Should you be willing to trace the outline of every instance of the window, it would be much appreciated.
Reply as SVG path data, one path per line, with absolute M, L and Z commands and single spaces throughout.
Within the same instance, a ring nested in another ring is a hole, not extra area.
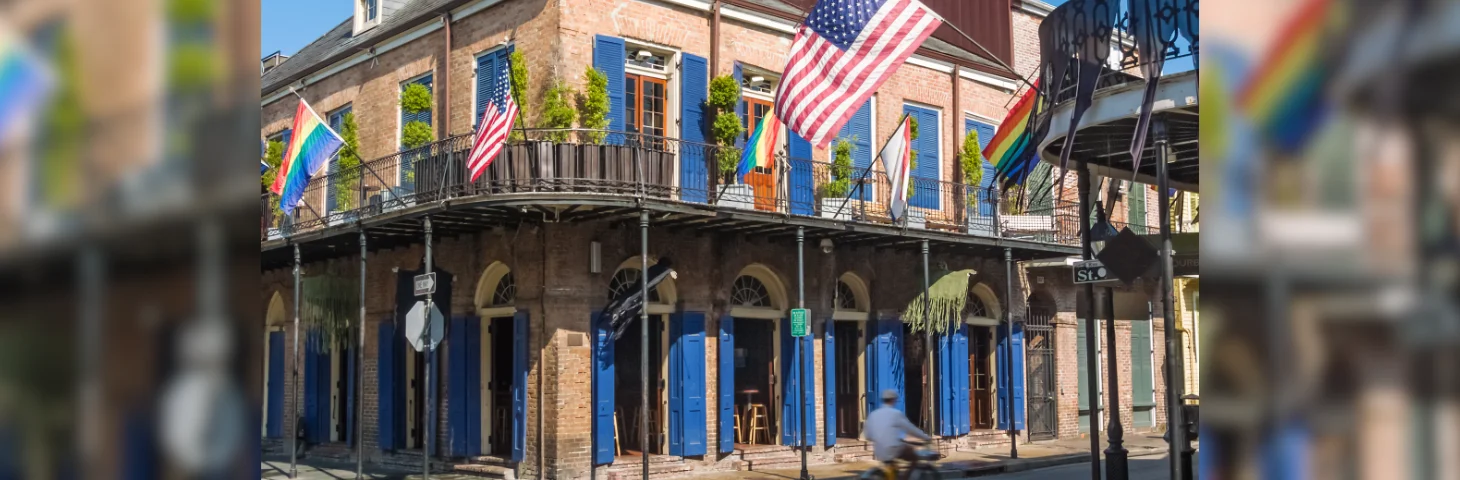
M 747 110 L 745 138 L 748 141 L 763 118 L 772 113 L 772 106 L 771 102 L 754 98 L 745 98 Z M 755 171 L 759 173 L 772 173 L 770 169 L 765 167 L 756 167 Z
M 640 282 L 640 271 L 635 268 L 621 268 L 614 276 L 609 283 L 610 298 L 616 298 L 628 292 L 641 290 L 642 286 Z M 657 285 L 649 293 L 649 303 L 660 303 L 661 299 Z
M 512 305 L 515 301 L 515 279 L 510 271 L 500 279 L 494 291 L 491 306 L 505 306 Z
M 737 306 L 760 307 L 773 307 L 766 286 L 759 280 L 752 276 L 746 275 L 741 275 L 733 282 L 731 298 L 731 305 Z
M 400 133 L 398 140 L 401 151 L 406 149 L 403 140 L 403 135 L 407 124 L 418 121 L 430 126 L 432 122 L 432 110 L 428 109 L 413 114 L 401 109 Z M 400 186 L 413 190 L 414 186 L 414 158 L 410 156 L 401 156 L 401 166 L 397 169 L 399 173 L 398 180 Z M 400 84 L 402 93 L 408 85 L 415 83 L 425 86 L 428 92 L 433 90 L 432 86 L 433 74 L 426 74 L 420 78 Z M 397 98 L 397 106 L 400 103 Z
M 509 67 L 509 60 L 513 47 L 509 45 L 504 48 L 499 48 L 482 54 L 476 58 L 475 112 L 471 123 L 474 127 L 479 124 L 488 104 L 499 98 L 505 98 L 500 79 Z
M 626 65 L 638 67 L 658 72 L 666 72 L 668 68 L 667 63 L 668 55 L 644 49 L 631 45 L 626 48 Z
M 364 0 L 365 5 L 366 17 L 365 17 L 367 21 L 373 21 L 377 19 L 378 15 L 378 6 L 379 0 Z
M 666 102 L 667 90 L 665 80 L 641 75 L 627 74 L 625 84 L 625 95 L 627 108 L 626 125 L 628 131 L 663 137 L 666 133 Z
M 967 300 L 966 309 L 967 314 L 974 317 L 985 318 L 990 317 L 988 310 L 980 297 L 970 294 Z
M 855 293 L 847 283 L 843 281 L 838 281 L 836 293 L 836 305 L 838 309 L 847 310 L 857 310 L 856 299 Z

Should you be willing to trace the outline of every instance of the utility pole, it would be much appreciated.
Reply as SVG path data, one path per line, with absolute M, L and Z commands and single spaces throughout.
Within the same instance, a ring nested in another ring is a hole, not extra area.
M 641 238 L 641 297 L 640 308 L 641 332 L 640 355 L 641 411 L 644 412 L 640 417 L 641 447 L 641 475 L 643 480 L 649 479 L 649 414 L 649 356 L 648 293 L 648 232 L 650 216 L 649 211 L 643 210 L 640 216 Z M 639 149 L 634 149 L 636 157 Z
M 433 302 L 434 292 L 426 296 L 425 306 L 426 318 L 422 332 L 421 341 L 425 347 L 424 351 L 426 364 L 423 388 L 425 389 L 422 423 L 424 423 L 422 447 L 423 447 L 423 479 L 429 480 L 430 476 L 431 426 L 431 408 L 433 399 L 431 385 L 431 372 L 435 365 L 433 361 L 433 349 L 431 343 L 431 324 L 430 317 L 434 307 Z M 424 268 L 427 275 L 431 274 L 433 269 L 432 228 L 431 218 L 427 216 L 424 220 L 425 248 Z
M 1000 362 L 1008 365 L 999 365 L 1000 370 L 1006 371 L 1008 380 L 1006 384 L 1010 386 L 1008 394 L 1009 400 L 1008 417 L 1007 424 L 1010 441 L 1010 459 L 1018 459 L 1017 440 L 1017 431 L 1014 420 L 1015 416 L 1015 408 L 1012 387 L 1014 380 L 1013 360 L 1015 353 L 1013 347 L 1013 319 L 1012 308 L 1015 303 L 1012 297 L 1013 293 L 1012 285 L 1014 281 L 1013 272 L 1012 249 L 1007 247 L 1003 250 L 1006 269 L 1006 305 L 1004 309 L 1005 325 L 1007 329 L 1007 336 L 1004 347 L 1006 351 L 1006 362 Z

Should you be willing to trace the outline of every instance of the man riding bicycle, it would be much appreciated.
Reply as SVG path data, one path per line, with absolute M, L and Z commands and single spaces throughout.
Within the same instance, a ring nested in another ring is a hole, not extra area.
M 865 436 L 874 444 L 874 457 L 877 461 L 887 464 L 899 459 L 910 462 L 917 461 L 916 449 L 905 443 L 905 437 L 909 436 L 929 442 L 931 437 L 911 423 L 903 412 L 894 407 L 898 398 L 897 391 L 888 389 L 881 394 L 882 406 L 868 415 L 864 428 Z

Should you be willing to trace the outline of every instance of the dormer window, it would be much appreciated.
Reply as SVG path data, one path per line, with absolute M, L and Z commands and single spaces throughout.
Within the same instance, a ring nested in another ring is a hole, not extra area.
M 380 24 L 382 16 L 380 0 L 355 0 L 356 6 L 353 34 L 357 35 L 374 27 Z
M 365 17 L 366 21 L 375 21 L 378 17 L 378 4 L 379 0 L 363 0 L 365 4 Z

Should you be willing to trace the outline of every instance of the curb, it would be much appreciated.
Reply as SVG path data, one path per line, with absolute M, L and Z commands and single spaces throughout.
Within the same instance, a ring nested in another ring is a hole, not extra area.
M 939 474 L 946 478 L 968 478 L 1026 471 L 1088 462 L 1090 457 L 1087 453 L 1054 455 L 1025 460 L 1008 460 L 994 464 L 965 469 L 939 470 Z M 1127 458 L 1160 454 L 1164 453 L 1164 449 L 1156 448 L 1141 448 L 1128 451 Z

